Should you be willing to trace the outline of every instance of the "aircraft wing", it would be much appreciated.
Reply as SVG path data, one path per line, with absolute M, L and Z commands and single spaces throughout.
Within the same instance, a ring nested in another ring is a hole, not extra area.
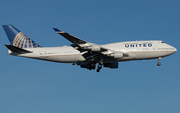
M 87 42 L 74 36 L 62 31 L 57 28 L 53 28 L 56 32 L 57 33 L 59 34 L 71 42 L 75 44 L 83 44 L 87 43 Z
M 109 49 L 101 47 L 101 45 L 96 44 L 88 42 L 74 36 L 62 31 L 57 28 L 54 27 L 53 30 L 54 28 L 55 32 L 59 34 L 74 44 L 70 45 L 75 48 L 77 47 L 79 50 L 89 50 L 93 52 L 102 52 L 110 50 Z
M 111 50 L 107 48 L 105 48 L 100 45 L 88 42 L 78 38 L 74 36 L 62 31 L 57 28 L 53 28 L 56 32 L 57 33 L 59 34 L 68 40 L 73 43 L 71 46 L 82 52 L 86 51 L 90 52 L 91 55 L 88 54 L 87 57 L 88 60 L 90 55 L 90 59 L 91 59 L 97 56 L 93 56 L 95 55 L 102 56 L 106 55 L 104 56 L 108 57 L 118 56 L 122 55 L 122 52 L 117 53 L 116 54 L 114 50 Z

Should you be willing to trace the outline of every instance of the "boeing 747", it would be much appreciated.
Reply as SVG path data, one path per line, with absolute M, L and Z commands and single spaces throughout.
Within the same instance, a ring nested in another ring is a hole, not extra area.
M 114 68 L 118 68 L 118 62 L 125 61 L 135 60 L 158 59 L 158 61 L 157 65 L 159 66 L 161 65 L 160 60 L 163 57 L 169 56 L 177 51 L 178 50 L 174 47 L 165 43 L 165 42 L 159 40 L 139 41 L 134 41 L 120 42 L 102 45 L 91 43 L 81 39 L 62 31 L 57 28 L 52 28 L 56 31 L 55 32 L 59 34 L 71 42 L 72 42 L 72 46 L 54 47 L 43 47 L 38 44 L 34 41 L 28 37 L 12 25 L 3 25 L 3 27 L 10 42 L 10 44 L 5 44 L 5 46 L 9 49 L 8 52 L 11 55 L 30 58 L 43 60 L 62 63 L 71 63 L 74 65 L 78 65 L 82 68 L 87 68 L 85 69 L 93 70 L 97 68 L 97 72 L 99 72 L 102 67 Z

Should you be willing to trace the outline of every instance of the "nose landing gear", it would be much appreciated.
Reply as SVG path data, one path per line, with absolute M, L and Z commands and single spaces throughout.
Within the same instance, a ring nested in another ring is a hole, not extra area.
M 160 58 L 159 56 L 157 65 L 160 66 L 162 64 L 160 63 L 161 57 Z

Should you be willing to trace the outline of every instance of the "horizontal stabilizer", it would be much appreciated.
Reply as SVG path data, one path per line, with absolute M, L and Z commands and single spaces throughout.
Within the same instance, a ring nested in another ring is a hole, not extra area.
M 31 51 L 27 51 L 27 50 L 16 47 L 11 45 L 7 45 L 5 44 L 6 47 L 13 52 L 22 54 L 27 53 L 33 53 Z
M 62 31 L 57 28 L 52 28 L 56 31 L 55 32 L 59 34 L 71 42 L 77 44 L 83 44 L 87 43 L 87 42 L 74 36 Z

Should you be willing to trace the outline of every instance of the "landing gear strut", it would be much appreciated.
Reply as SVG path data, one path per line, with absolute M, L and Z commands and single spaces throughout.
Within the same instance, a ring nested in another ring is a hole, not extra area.
M 96 66 L 95 64 L 92 64 L 92 68 L 93 70 L 97 67 Z
M 101 71 L 99 70 L 102 69 L 103 62 L 101 60 L 98 65 L 98 67 L 97 72 Z
M 159 56 L 157 65 L 160 66 L 162 64 L 160 63 L 161 57 L 160 58 Z

